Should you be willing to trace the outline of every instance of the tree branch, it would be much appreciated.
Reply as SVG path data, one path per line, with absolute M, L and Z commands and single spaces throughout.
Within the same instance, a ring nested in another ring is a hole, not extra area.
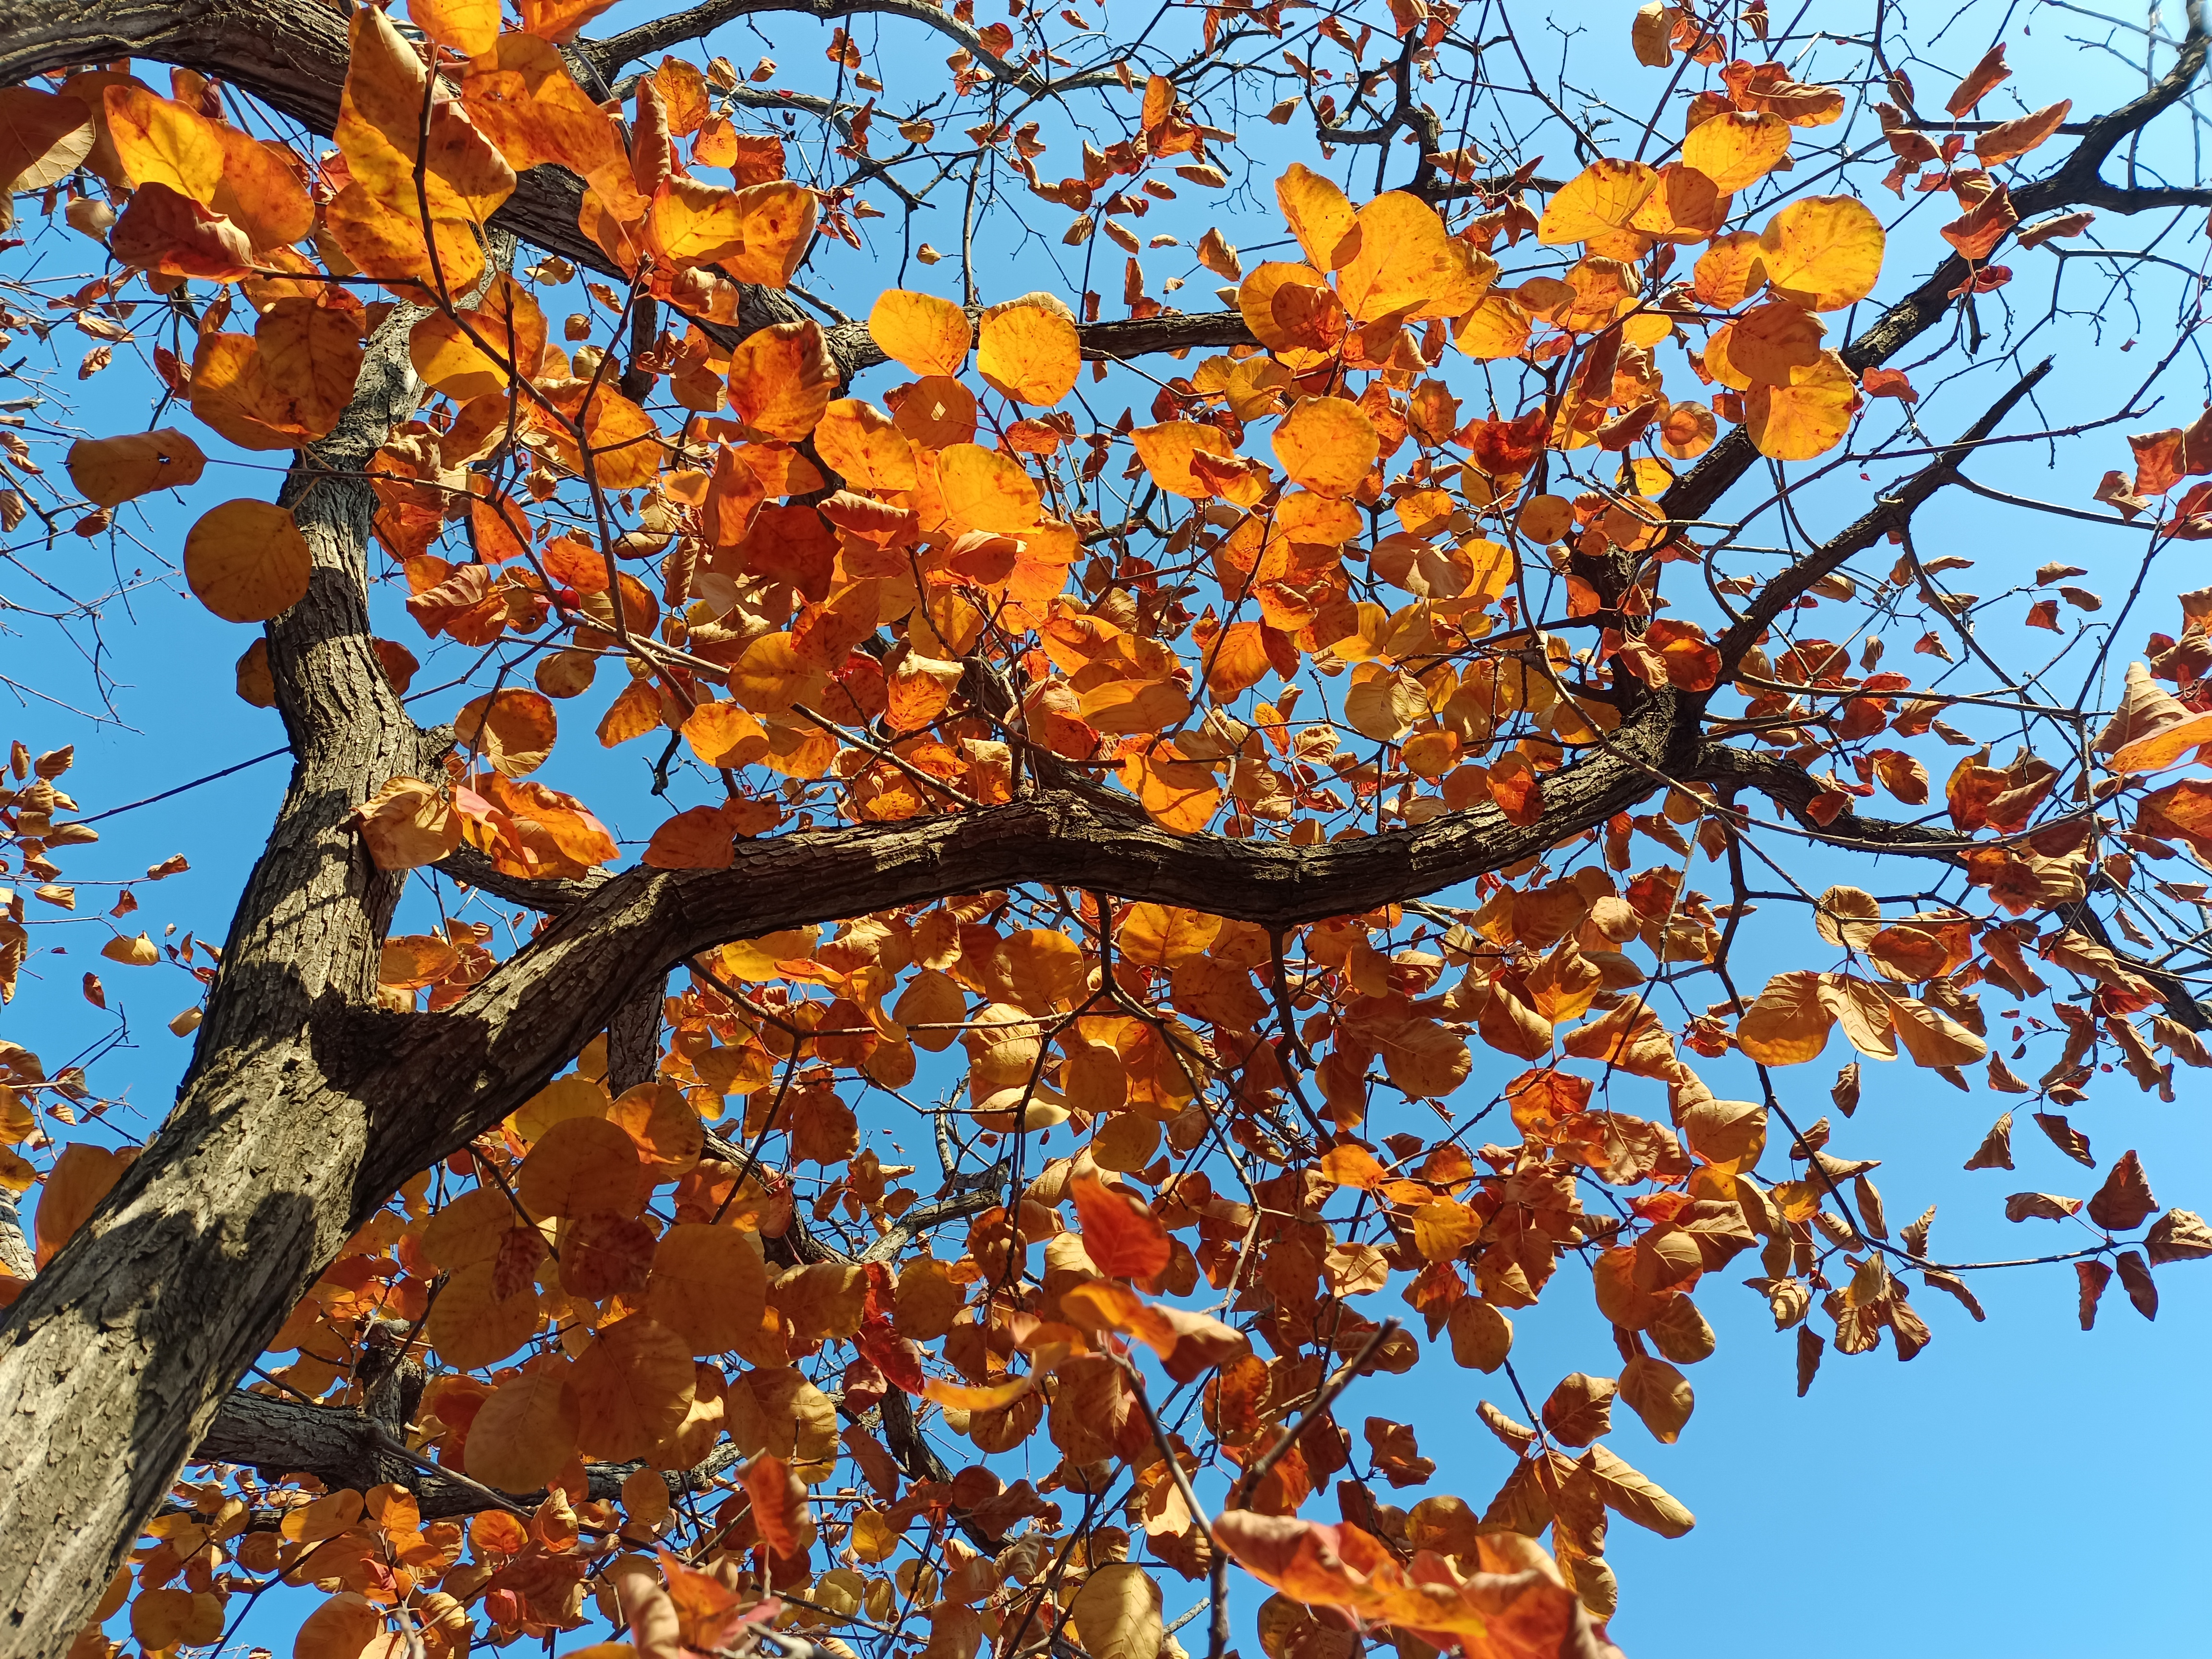
M 1916 508 L 1957 476 L 1957 469 L 2049 373 L 2053 361 L 2047 357 L 2008 390 L 1953 444 L 1837 536 L 1798 560 L 1765 583 L 1752 599 L 1742 616 L 1716 641 L 1725 679 L 1778 617 L 1855 555 L 1872 546 L 1894 526 L 1908 521 Z
M 368 1097 L 404 1104 L 385 1111 L 360 1184 L 362 1219 L 412 1171 L 453 1151 L 517 1108 L 605 1024 L 605 1009 L 693 954 L 732 940 L 1024 881 L 1086 888 L 1281 927 L 1421 896 L 1537 854 L 1632 806 L 1684 771 L 1698 752 L 1692 723 L 1674 693 L 1661 690 L 1607 738 L 1606 748 L 1546 778 L 1546 808 L 1533 824 L 1516 825 L 1489 803 L 1411 829 L 1308 848 L 1168 832 L 1072 798 L 1039 795 L 988 810 L 741 842 L 726 872 L 629 869 L 605 881 L 443 1014 L 355 1017 L 379 1057 Z
M 228 1396 L 191 1459 L 196 1462 L 217 1462 L 256 1469 L 270 1479 L 297 1473 L 313 1474 L 331 1489 L 366 1490 L 385 1482 L 400 1485 L 415 1495 L 424 1520 L 473 1513 L 500 1505 L 500 1498 L 528 1510 L 544 1500 L 546 1491 L 490 1495 L 483 1484 L 425 1468 L 392 1451 L 386 1427 L 376 1419 L 342 1407 L 322 1407 L 237 1389 Z M 741 1460 L 734 1443 L 726 1441 L 692 1470 L 661 1472 L 672 1496 L 708 1490 L 720 1472 Z M 624 1480 L 644 1463 L 592 1463 L 585 1467 L 592 1500 L 617 1501 Z
M 1962 864 L 1963 837 L 1939 829 L 1862 815 L 1847 806 L 1824 824 L 1810 815 L 1813 800 L 1830 791 L 1805 768 L 1783 757 L 1723 744 L 1711 744 L 1687 774 L 1686 781 L 1753 788 L 1789 813 L 1807 837 L 1855 850 L 1930 859 L 1955 867 Z M 2185 981 L 2163 968 L 2115 947 L 2105 923 L 2084 897 L 2050 907 L 2063 925 L 2088 934 L 2112 952 L 2118 963 L 2157 988 L 2170 1017 L 2193 1031 L 2212 1030 L 2212 1016 Z
M 2118 143 L 2183 98 L 2203 70 L 2212 40 L 2206 31 L 2203 0 L 2187 0 L 2188 32 L 2174 64 L 2154 87 L 2112 112 L 2084 124 L 2081 140 L 2054 172 L 2010 192 L 2014 209 L 2021 223 L 2057 209 L 2088 201 L 2126 213 L 2174 204 L 2140 200 L 2141 193 L 2107 184 L 2099 176 L 2102 164 Z M 1841 352 L 1854 374 L 1881 364 L 1937 322 L 1957 304 L 1952 296 L 1972 272 L 1970 263 L 1954 254 Z M 1660 502 L 1667 518 L 1678 524 L 1703 519 L 1758 459 L 1747 428 L 1740 426 L 1731 430 L 1664 493 Z M 2120 205 L 2121 197 L 2137 197 L 2133 205 Z
M 992 78 L 1030 94 L 1043 94 L 1053 89 L 1050 84 L 993 53 L 976 29 L 925 0 L 710 0 L 708 3 L 661 17 L 603 40 L 579 42 L 579 49 L 609 82 L 625 65 L 687 41 L 701 39 L 726 24 L 746 17 L 775 13 L 806 16 L 823 23 L 837 22 L 858 14 L 879 14 L 901 17 L 941 33 L 967 50 Z

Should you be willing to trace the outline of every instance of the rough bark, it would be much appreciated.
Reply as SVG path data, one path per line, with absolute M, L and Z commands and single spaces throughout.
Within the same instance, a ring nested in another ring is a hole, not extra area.
M 272 1480 L 294 1473 L 313 1474 L 331 1488 L 363 1490 L 386 1482 L 404 1486 L 414 1495 L 425 1521 L 502 1507 L 532 1510 L 546 1497 L 544 1490 L 505 1494 L 396 1453 L 386 1424 L 359 1413 L 240 1391 L 230 1395 L 192 1457 L 194 1462 L 211 1462 L 254 1468 Z M 696 1469 L 665 1474 L 672 1493 L 708 1491 L 714 1477 L 738 1459 L 734 1447 L 726 1442 Z M 644 1464 L 592 1463 L 584 1467 L 591 1498 L 605 1501 L 618 1499 L 623 1480 Z
M 343 1240 L 367 1200 L 357 1184 L 380 1103 L 348 1085 L 374 1056 L 344 1011 L 369 1006 L 379 951 L 401 881 L 373 870 L 344 820 L 353 806 L 393 774 L 419 770 L 430 757 L 370 648 L 363 562 L 372 501 L 366 483 L 322 469 L 357 469 L 416 394 L 404 349 L 410 319 L 402 315 L 379 332 L 344 423 L 295 468 L 283 491 L 315 557 L 308 596 L 267 629 L 270 664 L 296 762 L 276 826 L 246 888 L 175 1111 L 97 1215 L 29 1285 L 0 1330 L 0 1592 L 8 1651 L 29 1656 L 63 1653 L 146 1518 L 154 1512 L 233 1383 Z

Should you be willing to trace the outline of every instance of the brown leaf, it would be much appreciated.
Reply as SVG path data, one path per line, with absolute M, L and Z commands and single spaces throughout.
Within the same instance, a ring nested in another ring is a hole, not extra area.
M 2087 1206 L 2090 1220 L 2109 1232 L 2127 1231 L 2142 1224 L 2157 1207 L 2137 1152 L 2132 1149 L 2124 1153 Z
M 2081 1329 L 2087 1331 L 2094 1328 L 2100 1300 L 2112 1275 L 2112 1269 L 2100 1260 L 2086 1260 L 2075 1263 L 2079 1288 L 2078 1315 Z
M 2212 1228 L 2194 1212 L 2175 1207 L 2167 1211 L 2151 1228 L 2144 1239 L 2149 1261 L 2152 1266 L 2212 1256 Z
M 2120 1254 L 2116 1264 L 2120 1280 L 2136 1310 L 2147 1320 L 2154 1320 L 2158 1308 L 2158 1293 L 2148 1268 L 2141 1255 L 2132 1250 Z
M 2075 1161 L 2093 1169 L 2095 1165 L 2087 1137 L 2074 1128 L 2063 1115 L 2039 1113 L 2034 1115 L 2034 1121 L 2058 1150 Z
M 2002 1169 L 2009 1170 L 2014 1168 L 2011 1152 L 2010 1139 L 2013 1121 L 2012 1113 L 2007 1112 L 1994 1124 L 1974 1154 L 1967 1160 L 1963 1168 L 1969 1171 L 1979 1169 Z
M 1547 1397 L 1540 1411 L 1544 1425 L 1556 1439 L 1567 1445 L 1583 1446 L 1610 1432 L 1612 1401 L 1619 1390 L 1616 1380 L 1576 1372 L 1564 1378 Z
M 1991 47 L 1960 82 L 1944 107 L 1955 120 L 1969 114 L 1983 97 L 2012 76 L 2004 60 L 2005 45 L 2001 41 Z
M 2030 1192 L 2012 1194 L 2006 1200 L 2005 1212 L 2008 1220 L 2020 1222 L 2031 1218 L 2062 1220 L 2079 1212 L 2082 1206 L 2082 1200 L 2053 1194 Z

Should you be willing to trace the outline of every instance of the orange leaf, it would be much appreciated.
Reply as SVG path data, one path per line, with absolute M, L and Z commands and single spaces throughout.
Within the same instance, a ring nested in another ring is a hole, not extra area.
M 1753 385 L 1745 398 L 1745 423 L 1759 453 L 1778 461 L 1814 459 L 1841 443 L 1863 399 L 1856 382 L 1838 353 L 1825 350 L 1812 368 L 1793 373 L 1789 386 Z
M 1208 500 L 1216 493 L 1210 484 L 1193 475 L 1193 455 L 1200 451 L 1226 458 L 1234 454 L 1234 447 L 1218 428 L 1200 422 L 1177 420 L 1133 429 L 1128 437 L 1152 482 L 1169 493 L 1193 501 Z
M 283 613 L 307 593 L 313 556 L 289 509 L 258 501 L 235 500 L 212 508 L 197 521 L 185 539 L 184 564 L 187 582 L 196 597 L 216 616 L 234 623 L 262 623 Z
M 549 1484 L 574 1455 L 580 1414 L 566 1362 L 553 1369 L 533 1371 L 501 1384 L 484 1402 L 468 1427 L 465 1453 L 465 1472 L 477 1480 L 509 1492 L 526 1493 Z
M 579 1448 L 589 1458 L 617 1462 L 642 1457 L 677 1431 L 690 1409 L 697 1376 L 685 1341 L 645 1316 L 633 1315 L 599 1328 L 578 1357 L 570 1374 L 579 1411 Z
M 525 32 L 556 46 L 573 39 L 582 26 L 609 9 L 616 0 L 518 0 L 518 9 Z
M 1322 397 L 1304 398 L 1279 422 L 1273 439 L 1273 453 L 1292 480 L 1320 495 L 1341 497 L 1352 494 L 1368 476 L 1381 450 L 1381 438 L 1370 417 L 1358 405 L 1342 398 Z
M 661 256 L 680 268 L 719 264 L 734 280 L 781 289 L 787 284 L 815 232 L 819 206 L 811 190 L 782 179 L 732 190 L 672 177 L 656 189 L 647 221 L 647 240 Z
M 1366 1148 L 1347 1142 L 1331 1148 L 1321 1159 L 1317 1170 L 1323 1178 L 1337 1185 L 1365 1188 L 1374 1187 L 1389 1177 L 1382 1166 Z
M 2065 120 L 2072 107 L 2070 98 L 2002 123 L 1977 136 L 1974 144 L 1976 156 L 1984 167 L 1992 167 L 2030 153 L 2048 140 Z
M 500 773 L 510 777 L 523 776 L 542 766 L 550 757 L 557 734 L 557 716 L 551 701 L 538 692 L 508 687 L 471 700 L 453 719 L 454 737 L 464 750 L 477 756 Z
M 1082 1176 L 1070 1183 L 1069 1191 L 1076 1209 L 1085 1251 L 1100 1271 L 1115 1278 L 1148 1279 L 1164 1271 L 1173 1258 L 1172 1238 L 1143 1200 L 1109 1187 L 1095 1176 Z
M 752 1516 L 762 1540 L 774 1555 L 788 1558 L 797 1556 L 804 1550 L 811 1527 L 807 1514 L 806 1488 L 799 1478 L 782 1460 L 765 1451 L 748 1462 L 740 1475 L 750 1504 Z
M 138 187 L 109 234 L 108 249 L 122 264 L 169 276 L 227 283 L 246 276 L 252 263 L 252 246 L 245 232 L 227 217 L 159 183 Z
M 1967 117 L 1982 98 L 2012 76 L 2004 61 L 2005 44 L 2000 41 L 1990 48 L 1961 81 L 1944 106 L 1948 113 L 1955 119 Z
M 475 58 L 493 50 L 501 30 L 499 0 L 408 0 L 408 16 L 426 36 L 467 58 Z
M 1031 1375 L 1024 1375 L 988 1386 L 967 1386 L 935 1377 L 927 1378 L 922 1390 L 923 1397 L 942 1407 L 972 1412 L 1003 1409 L 1031 1391 L 1036 1380 Z
M 194 441 L 176 428 L 167 428 L 103 439 L 82 439 L 73 443 L 65 460 L 70 479 L 86 500 L 109 508 L 161 489 L 181 488 L 197 482 L 204 468 L 205 456 Z
M 866 320 L 871 337 L 885 355 L 918 376 L 957 375 L 964 362 L 973 336 L 966 313 L 955 302 L 924 294 L 901 289 L 889 289 L 878 297 Z
M 1025 403 L 1046 406 L 1057 404 L 1073 389 L 1080 368 L 1081 349 L 1074 314 L 1052 294 L 1038 292 L 986 309 L 981 314 L 976 359 L 977 369 L 995 391 Z
M 1310 261 L 1322 270 L 1331 270 L 1352 257 L 1357 247 L 1344 250 L 1341 260 L 1338 256 L 1358 216 L 1344 192 L 1332 182 L 1295 161 L 1276 182 L 1275 191 L 1279 208 Z
M 729 393 L 732 409 L 758 436 L 795 441 L 808 435 L 822 418 L 841 380 L 818 326 L 812 320 L 805 320 L 774 325 L 749 335 L 732 353 Z

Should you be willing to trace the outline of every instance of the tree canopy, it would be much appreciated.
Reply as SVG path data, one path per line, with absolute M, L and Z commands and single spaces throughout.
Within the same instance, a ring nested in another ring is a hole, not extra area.
M 1687 1534 L 1696 1495 L 1647 1455 L 1690 1433 L 1717 1297 L 1757 1297 L 1808 1390 L 1826 1364 L 1928 1347 L 1996 1268 L 2065 1276 L 2085 1330 L 2212 1249 L 2190 1169 L 2147 1168 L 2126 1113 L 2210 1065 L 2212 592 L 2183 575 L 2212 526 L 2212 421 L 2199 337 L 2209 190 L 2190 171 L 2207 22 L 2104 24 L 2141 88 L 2091 108 L 2007 64 L 2008 10 L 1973 4 L 1923 39 L 1892 8 L 1626 3 L 1541 24 L 1496 0 L 1218 0 L 1143 15 L 928 0 L 724 0 L 635 20 L 601 0 L 0 2 L 0 611 L 82 653 L 75 682 L 23 678 L 1 799 L 0 1591 L 10 1652 L 94 1659 L 215 1652 L 270 1592 L 296 1608 L 296 1659 L 439 1659 L 520 1643 L 597 1659 L 1169 1659 L 1617 1656 L 1609 1526 Z M 140 800 L 77 799 L 76 745 L 113 741 L 134 685 L 229 696 L 279 716 L 291 778 L 270 824 L 210 823 L 186 794 L 247 757 L 168 757 Z M 1898 1073 L 1938 1078 L 1977 1103 L 1966 1172 L 2081 1166 L 2060 1192 L 1876 1182 Z M 159 898 L 218 834 L 260 846 L 219 946 Z M 175 1103 L 149 1115 L 102 1081 L 184 974 Z M 166 589 L 229 628 L 235 667 L 126 623 Z M 1559 1376 L 1516 1353 L 1516 1328 L 1595 1312 L 1596 1343 Z M 1497 1483 L 1447 1492 L 1431 1454 L 1474 1418 L 1501 1449 Z M 180 850 L 139 875 L 107 858 L 99 823 L 159 813 Z M 1400 1423 L 1362 1397 L 1418 1368 L 1454 1409 Z M 1975 545 L 1929 544 L 1916 515 L 1965 495 L 1993 528 Z

